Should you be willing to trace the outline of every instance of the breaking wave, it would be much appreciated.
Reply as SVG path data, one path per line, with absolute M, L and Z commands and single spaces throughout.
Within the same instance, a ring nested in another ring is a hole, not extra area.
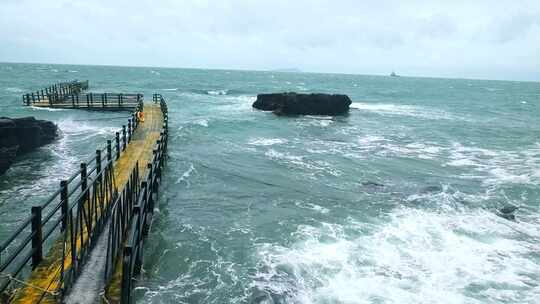
M 446 214 L 424 210 L 401 208 L 390 214 L 387 223 L 372 223 L 358 222 L 350 219 L 344 224 L 321 223 L 313 226 L 301 225 L 294 234 L 296 241 L 289 246 L 261 242 L 257 247 L 258 271 L 254 276 L 254 287 L 266 293 L 267 297 L 275 302 L 306 303 L 471 303 L 501 302 L 533 303 L 540 295 L 536 280 L 540 275 L 540 267 L 527 257 L 540 249 L 540 246 L 531 246 L 525 238 L 533 238 L 537 230 L 528 231 L 485 211 L 450 212 Z
M 407 105 L 390 104 L 368 103 L 353 102 L 350 107 L 359 110 L 372 112 L 377 113 L 383 115 L 394 115 L 416 117 L 424 119 L 439 120 L 444 119 L 449 120 L 462 119 L 452 114 L 441 110 L 440 110 L 417 106 Z

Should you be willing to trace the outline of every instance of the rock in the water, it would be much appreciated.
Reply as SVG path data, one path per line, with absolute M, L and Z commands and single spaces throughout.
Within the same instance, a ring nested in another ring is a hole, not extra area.
M 272 94 L 259 94 L 256 101 L 253 103 L 253 107 L 265 111 L 272 111 L 276 114 L 281 115 L 341 115 L 348 112 L 351 101 L 347 95 L 331 94 L 308 94 L 286 93 L 276 93 Z
M 511 214 L 515 212 L 515 211 L 519 209 L 519 207 L 517 206 L 512 205 L 508 205 L 504 207 L 500 209 L 499 208 L 499 212 L 503 214 Z
M 16 156 L 22 154 L 29 152 L 41 146 L 51 142 L 58 136 L 58 130 L 56 125 L 49 121 L 41 120 L 37 120 L 33 117 L 18 118 L 14 119 L 0 117 L 0 174 L 3 174 L 15 160 Z
M 504 207 L 497 210 L 497 215 L 508 220 L 514 221 L 516 219 L 514 213 L 514 212 L 518 210 L 520 208 L 517 206 L 512 205 L 508 205 Z

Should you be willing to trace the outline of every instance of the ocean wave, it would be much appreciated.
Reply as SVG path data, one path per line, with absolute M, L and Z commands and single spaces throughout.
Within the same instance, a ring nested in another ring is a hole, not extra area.
M 112 138 L 117 131 L 121 130 L 117 127 L 95 125 L 69 119 L 64 119 L 56 122 L 60 131 L 66 139 L 70 142 L 79 142 L 86 143 L 91 140 L 95 138 L 101 138 L 103 137 Z M 100 145 L 104 145 L 106 142 L 99 142 Z
M 66 111 L 66 109 L 57 108 L 53 108 L 43 107 L 30 106 L 31 109 L 33 110 L 46 111 L 53 112 L 62 111 Z
M 288 142 L 286 139 L 276 138 L 252 138 L 254 139 L 250 139 L 248 142 L 249 145 L 262 146 L 270 146 L 275 145 L 284 144 Z
M 196 170 L 192 163 L 189 168 L 183 173 L 181 177 L 177 179 L 176 184 L 185 183 L 188 188 L 190 185 L 189 179 L 192 174 L 197 172 L 196 171 Z
M 347 157 L 358 159 L 362 159 L 373 156 L 386 157 L 403 157 L 429 160 L 438 158 L 445 155 L 447 148 L 436 143 L 415 141 L 410 143 L 405 144 L 397 140 L 379 135 L 374 135 L 369 134 L 356 137 L 356 141 L 346 142 L 316 140 L 309 142 L 307 151 L 314 154 L 328 154 L 341 155 Z
M 207 90 L 201 89 L 193 89 L 188 91 L 188 92 L 201 95 L 219 96 L 232 95 L 241 95 L 246 93 L 245 91 L 236 89 L 205 89 Z
M 425 107 L 409 105 L 391 104 L 367 103 L 353 102 L 350 107 L 359 110 L 372 112 L 377 113 L 383 115 L 394 115 L 415 117 L 420 118 L 434 120 L 450 120 L 463 119 L 452 114 L 444 111 Z
M 265 156 L 266 156 L 270 159 L 289 166 L 293 166 L 307 171 L 309 177 L 314 178 L 320 174 L 328 174 L 335 177 L 342 175 L 342 172 L 329 163 L 321 160 L 310 160 L 303 156 L 299 156 L 284 152 L 280 152 L 274 149 L 270 149 L 265 152 Z
M 206 119 L 198 119 L 197 121 L 196 119 L 193 123 L 200 126 L 207 127 L 208 127 L 208 120 Z
M 270 243 L 258 243 L 256 256 L 259 261 L 253 284 L 257 289 L 269 291 L 273 298 L 282 298 L 284 302 L 299 303 L 369 303 L 375 300 L 392 303 L 494 303 L 504 300 L 523 303 L 532 303 L 540 294 L 534 279 L 540 275 L 539 267 L 528 257 L 537 251 L 539 246 L 533 246 L 515 235 L 539 231 L 528 231 L 493 214 L 481 210 L 464 212 L 458 211 L 443 213 L 403 208 L 392 213 L 388 222 L 371 224 L 349 220 L 343 224 L 321 223 L 316 226 L 301 225 L 293 235 L 296 241 L 287 246 Z M 366 285 L 370 288 L 357 288 Z M 363 236 L 358 237 L 359 230 Z M 495 286 L 506 286 L 501 289 Z
M 540 146 L 537 144 L 525 149 L 517 151 L 493 150 L 476 147 L 468 147 L 464 146 L 459 143 L 453 143 L 450 152 L 449 159 L 445 164 L 446 166 L 461 167 L 466 167 L 483 174 L 482 182 L 487 185 L 512 184 L 529 184 L 536 185 L 540 184 Z
M 25 91 L 20 88 L 14 87 L 10 87 L 3 89 L 8 92 L 15 93 L 22 93 Z

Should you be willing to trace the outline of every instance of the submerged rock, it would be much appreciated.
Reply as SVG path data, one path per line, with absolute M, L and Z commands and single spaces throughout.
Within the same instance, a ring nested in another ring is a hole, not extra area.
M 41 120 L 37 120 L 33 117 L 29 117 L 12 119 L 4 117 L 0 117 L 0 174 L 3 174 L 15 160 L 16 156 L 29 152 L 41 146 L 52 142 L 58 135 L 58 129 L 56 125 L 49 121 Z
M 508 205 L 498 210 L 497 211 L 497 215 L 508 220 L 515 220 L 515 217 L 514 212 L 518 210 L 520 208 L 517 206 L 512 205 Z
M 256 101 L 251 105 L 255 108 L 265 111 L 272 111 L 276 114 L 281 115 L 342 115 L 348 113 L 351 100 L 347 95 L 331 94 L 299 94 L 292 92 L 290 93 L 259 94 Z

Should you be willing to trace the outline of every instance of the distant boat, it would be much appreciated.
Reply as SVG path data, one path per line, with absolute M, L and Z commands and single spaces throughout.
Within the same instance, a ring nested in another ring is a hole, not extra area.
M 401 76 L 397 75 L 393 70 L 392 73 L 389 75 L 392 77 L 399 77 Z

